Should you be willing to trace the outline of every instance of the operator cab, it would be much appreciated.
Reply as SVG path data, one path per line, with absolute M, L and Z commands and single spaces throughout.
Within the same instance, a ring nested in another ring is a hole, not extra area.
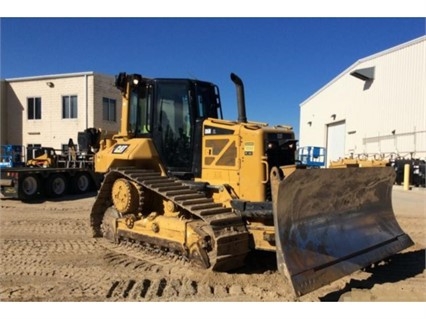
M 203 121 L 208 118 L 223 118 L 218 87 L 211 83 L 202 81 L 186 79 L 150 79 L 137 75 L 128 75 L 134 79 L 130 83 L 130 88 L 128 122 L 128 135 L 134 138 L 152 138 L 159 154 L 170 175 L 174 175 L 184 179 L 193 177 L 194 171 L 199 169 L 201 165 L 201 134 Z M 116 80 L 116 86 L 125 93 L 125 74 L 120 73 Z

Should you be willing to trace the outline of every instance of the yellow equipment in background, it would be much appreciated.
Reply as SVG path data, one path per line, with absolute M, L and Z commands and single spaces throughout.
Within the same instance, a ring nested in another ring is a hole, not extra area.
M 34 155 L 32 159 L 27 160 L 26 165 L 28 167 L 45 167 L 43 168 L 52 167 L 56 167 L 57 163 L 58 157 L 54 149 L 50 147 L 41 147 L 37 148 L 34 148 L 33 151 Z
M 238 121 L 223 119 L 218 86 L 208 82 L 188 79 L 150 79 L 137 74 L 120 73 L 116 79 L 116 86 L 122 92 L 123 100 L 120 132 L 102 145 L 95 157 L 95 171 L 106 174 L 90 214 L 93 236 L 102 236 L 113 242 L 127 241 L 179 256 L 198 266 L 219 271 L 228 271 L 243 266 L 250 250 L 262 250 L 274 252 L 277 256 L 277 267 L 288 279 L 297 295 L 303 295 L 347 274 L 381 260 L 413 244 L 410 238 L 400 228 L 394 216 L 391 205 L 391 191 L 395 174 L 391 167 L 328 169 L 311 170 L 295 164 L 296 141 L 291 126 L 272 126 L 246 120 L 243 82 L 237 75 L 231 73 L 231 79 L 236 86 L 238 102 Z
M 383 159 L 370 159 L 364 158 L 366 159 L 350 158 L 343 158 L 345 159 L 340 159 L 336 161 L 330 161 L 329 166 L 329 168 L 337 168 L 358 167 L 381 167 L 390 166 L 389 160 Z

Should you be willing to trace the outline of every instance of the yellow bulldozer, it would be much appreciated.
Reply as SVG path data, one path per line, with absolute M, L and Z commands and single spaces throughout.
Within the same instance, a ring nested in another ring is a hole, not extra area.
M 244 266 L 249 251 L 258 250 L 276 252 L 277 269 L 285 275 L 298 297 L 355 271 L 380 261 L 412 245 L 411 239 L 398 225 L 392 209 L 391 194 L 395 174 L 391 167 L 312 169 L 297 164 L 295 157 L 297 140 L 290 126 L 272 126 L 247 120 L 243 82 L 236 74 L 230 74 L 237 90 L 238 120 L 223 120 L 218 86 L 208 82 L 189 79 L 147 78 L 137 74 L 119 73 L 115 82 L 123 97 L 120 133 L 102 143 L 95 157 L 95 170 L 105 175 L 90 214 L 90 219 L 93 235 L 117 243 L 122 241 L 151 247 L 183 258 L 193 265 L 216 271 L 229 271 Z

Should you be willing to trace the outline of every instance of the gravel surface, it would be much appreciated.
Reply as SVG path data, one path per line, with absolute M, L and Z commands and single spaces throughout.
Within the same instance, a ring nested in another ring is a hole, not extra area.
M 166 259 L 160 260 L 144 253 L 105 243 L 103 239 L 92 238 L 89 226 L 89 213 L 94 200 L 94 195 L 83 198 L 69 197 L 61 201 L 45 201 L 31 204 L 9 199 L 2 199 L 0 203 L 0 301 L 7 301 L 220 301 L 268 301 L 279 302 L 302 301 L 316 302 L 323 301 L 426 301 L 425 258 L 426 236 L 425 188 L 404 191 L 396 185 L 393 192 L 393 204 L 396 217 L 401 227 L 416 244 L 371 269 L 356 272 L 302 297 L 296 298 L 291 295 L 289 286 L 275 268 L 273 254 L 253 255 L 253 260 L 262 258 L 266 264 L 258 265 L 251 264 L 237 273 L 218 273 L 190 268 L 186 265 Z

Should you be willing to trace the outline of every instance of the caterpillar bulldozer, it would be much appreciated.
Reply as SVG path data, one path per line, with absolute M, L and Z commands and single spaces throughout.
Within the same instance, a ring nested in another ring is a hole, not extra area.
M 124 241 L 176 255 L 195 266 L 218 271 L 230 271 L 244 266 L 248 253 L 254 250 L 276 252 L 277 268 L 288 280 L 296 296 L 301 296 L 344 276 L 382 260 L 412 245 L 411 239 L 398 225 L 392 209 L 391 194 L 395 173 L 391 167 L 311 169 L 297 163 L 295 157 L 297 140 L 290 126 L 273 126 L 247 120 L 243 82 L 237 75 L 230 73 L 237 92 L 238 120 L 223 120 L 219 89 L 212 83 L 193 79 L 147 78 L 137 74 L 119 73 L 114 83 L 123 95 L 121 129 L 113 138 L 101 142 L 100 150 L 95 154 L 95 171 L 105 175 L 89 217 L 94 235 L 116 243 Z

